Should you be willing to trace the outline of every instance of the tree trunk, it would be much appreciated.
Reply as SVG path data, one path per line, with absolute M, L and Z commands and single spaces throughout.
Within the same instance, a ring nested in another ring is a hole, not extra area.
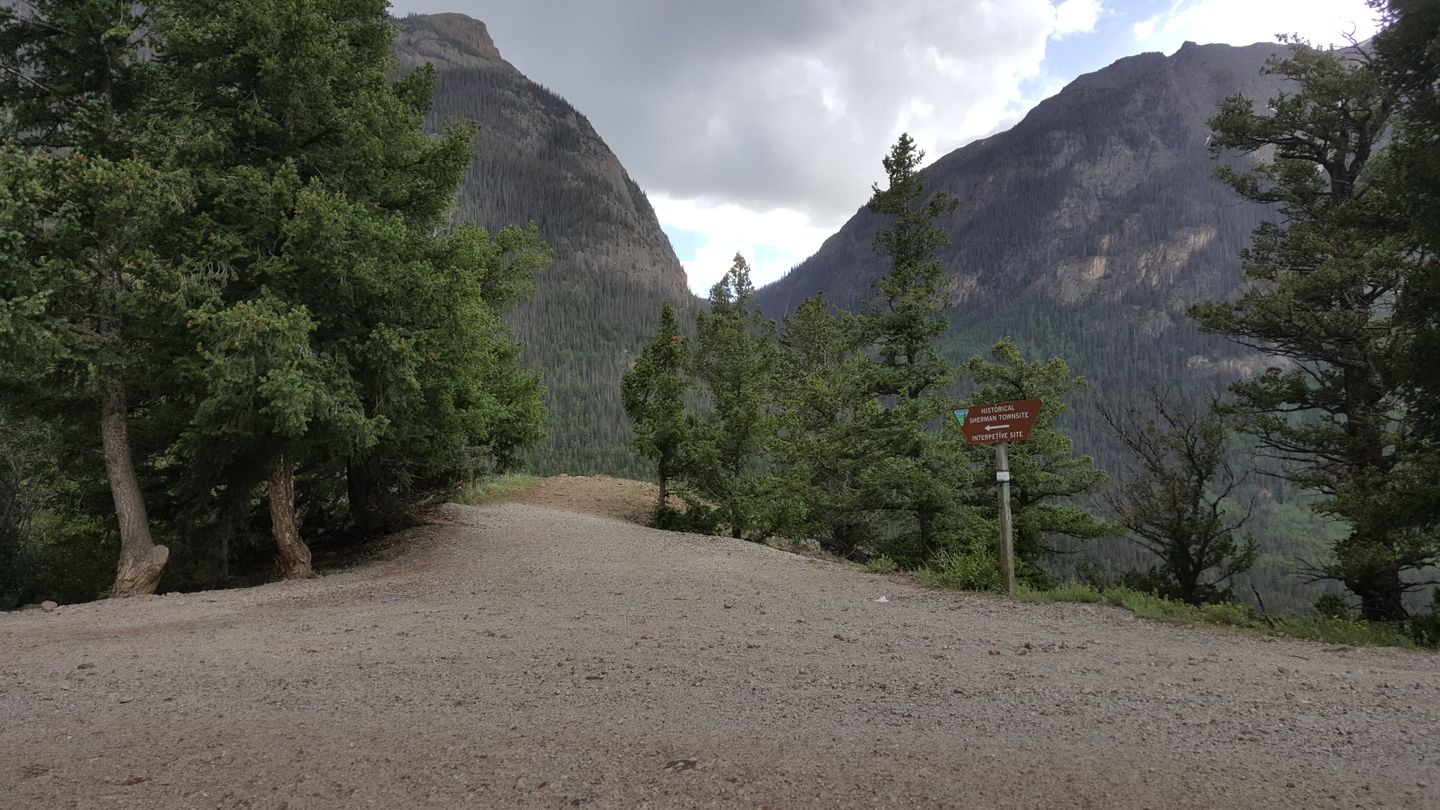
M 292 465 L 281 455 L 272 461 L 267 480 L 267 490 L 272 521 L 272 529 L 277 545 L 283 577 L 287 579 L 308 578 L 314 576 L 310 550 L 300 537 L 294 503 L 294 471 Z
M 100 423 L 103 460 L 119 526 L 121 548 L 116 577 L 111 590 L 112 597 L 154 594 L 168 559 L 169 549 L 153 542 L 143 497 L 134 467 L 128 434 L 126 393 L 124 383 L 116 376 L 105 372 L 100 379 L 101 416 Z
M 1345 584 L 1361 598 L 1361 616 L 1371 622 L 1399 623 L 1408 619 L 1408 613 L 1403 603 L 1403 589 L 1398 572 L 1378 572 L 1360 582 L 1352 581 Z
M 921 546 L 927 558 L 933 557 L 938 550 L 934 545 L 936 509 L 929 506 L 922 506 L 917 510 L 918 526 Z
M 352 462 L 347 465 L 347 491 L 350 515 L 356 526 L 363 534 L 372 535 L 390 534 L 418 525 L 392 494 L 385 488 L 378 461 L 372 457 Z

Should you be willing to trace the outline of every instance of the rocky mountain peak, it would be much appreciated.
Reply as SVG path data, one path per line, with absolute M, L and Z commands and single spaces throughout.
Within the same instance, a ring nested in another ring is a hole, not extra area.
M 459 13 L 441 13 L 425 15 L 414 14 L 396 21 L 399 31 L 396 41 L 396 49 L 399 65 L 402 69 L 409 69 L 432 62 L 438 68 L 501 68 L 515 70 L 501 55 L 483 22 Z

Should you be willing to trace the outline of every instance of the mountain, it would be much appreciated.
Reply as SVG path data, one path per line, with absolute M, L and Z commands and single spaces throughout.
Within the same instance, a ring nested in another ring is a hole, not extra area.
M 1102 469 L 1119 470 L 1124 451 L 1111 436 L 1094 405 L 1139 400 L 1153 387 L 1220 385 L 1266 365 L 1267 357 L 1198 331 L 1185 312 L 1195 302 L 1234 296 L 1243 282 L 1239 253 L 1258 224 L 1274 214 L 1265 207 L 1246 202 L 1212 176 L 1217 163 L 1208 151 L 1209 120 L 1225 97 L 1240 93 L 1261 103 L 1285 89 L 1278 78 L 1260 73 L 1266 59 L 1281 47 L 1270 43 L 1243 47 L 1186 44 L 1173 55 L 1141 53 L 1079 78 L 1035 108 L 1013 128 L 946 154 L 923 171 L 929 189 L 949 192 L 960 200 L 956 211 L 939 223 L 952 238 L 942 257 L 953 302 L 944 349 L 957 362 L 987 351 L 1000 337 L 1011 336 L 1033 357 L 1060 356 L 1091 383 L 1063 420 L 1080 451 L 1094 454 Z M 1261 545 L 1262 556 L 1254 571 L 1236 583 L 1243 596 L 1254 583 L 1282 610 L 1305 610 L 1321 591 L 1295 582 L 1294 559 L 1322 557 L 1335 529 L 1310 515 L 1303 496 L 1278 481 L 1250 488 L 1258 507 L 1249 528 Z M 856 309 L 870 299 L 872 281 L 889 270 L 887 259 L 872 246 L 881 219 L 861 208 L 815 255 L 756 295 L 766 315 L 779 319 L 818 291 L 841 308 Z M 1152 563 L 1123 541 L 1091 544 L 1089 551 L 1124 568 L 1146 568 Z
M 549 439 L 528 458 L 530 468 L 538 472 L 641 474 L 646 468 L 630 446 L 631 432 L 620 402 L 620 378 L 656 326 L 661 301 L 671 301 L 687 316 L 698 304 L 687 288 L 685 275 L 646 197 L 588 121 L 562 98 L 533 82 L 502 57 L 483 23 L 460 14 L 414 15 L 397 20 L 396 60 L 402 73 L 429 62 L 437 68 L 438 82 L 427 127 L 436 132 L 448 121 L 469 121 L 477 126 L 475 158 L 461 188 L 456 218 L 494 230 L 513 224 L 535 223 L 555 254 L 554 265 L 536 279 L 536 292 L 510 318 L 528 367 L 543 371 L 547 393 Z
M 929 190 L 945 190 L 959 199 L 958 209 L 940 223 L 953 239 L 942 257 L 952 297 L 950 347 L 957 360 L 983 350 L 1006 334 L 1038 353 L 1061 354 L 1105 394 L 1131 392 L 1152 381 L 1181 376 L 1228 376 L 1257 360 L 1219 339 L 1198 334 L 1184 313 L 1189 304 L 1234 293 L 1242 277 L 1237 255 L 1267 210 L 1244 202 L 1211 176 L 1216 164 L 1208 152 L 1208 119 L 1226 96 L 1238 93 L 1263 100 L 1280 90 L 1279 80 L 1259 72 L 1276 45 L 1231 46 L 1186 44 L 1172 56 L 1146 52 L 1077 79 L 1038 106 L 1015 127 L 945 155 L 924 171 Z M 840 307 L 855 308 L 868 298 L 873 280 L 887 271 L 887 261 L 872 248 L 879 219 L 863 208 L 812 257 L 756 296 L 767 315 L 782 317 L 819 290 Z

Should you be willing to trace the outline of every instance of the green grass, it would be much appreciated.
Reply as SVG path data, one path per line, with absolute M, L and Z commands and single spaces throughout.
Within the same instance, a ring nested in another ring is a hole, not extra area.
M 1415 648 L 1419 646 L 1413 638 L 1392 626 L 1345 618 L 1325 618 L 1285 617 L 1274 620 L 1274 626 L 1268 630 L 1276 635 L 1300 638 L 1331 643 L 1358 646 L 1390 646 Z
M 1266 618 L 1243 605 L 1232 603 L 1197 606 L 1126 588 L 1097 589 L 1077 583 L 1070 583 L 1050 589 L 1038 590 L 1022 587 L 1017 591 L 1016 600 L 1027 602 L 1062 602 L 1104 604 L 1125 608 L 1141 618 L 1176 624 L 1223 626 L 1258 632 L 1265 635 L 1356 646 L 1387 646 L 1407 648 L 1419 648 L 1414 638 L 1392 625 L 1345 618 L 1297 617 Z M 934 577 L 921 577 L 927 584 L 937 584 Z
M 864 569 L 873 573 L 891 573 L 898 570 L 898 566 L 892 558 L 883 555 L 872 559 L 863 564 Z
M 456 502 L 468 505 L 480 505 L 494 501 L 508 494 L 528 488 L 539 480 L 539 476 L 524 474 L 505 474 L 488 477 L 466 485 L 456 494 Z

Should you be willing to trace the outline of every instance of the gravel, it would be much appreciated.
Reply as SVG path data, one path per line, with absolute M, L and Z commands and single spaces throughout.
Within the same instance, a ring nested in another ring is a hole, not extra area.
M 1440 807 L 1440 656 L 1269 639 L 1155 624 L 1100 606 L 1023 604 L 940 591 L 738 541 L 654 531 L 609 518 L 518 504 L 447 508 L 448 524 L 412 529 L 383 558 L 321 579 L 238 590 L 131 599 L 0 615 L 0 807 L 392 808 L 401 807 Z

